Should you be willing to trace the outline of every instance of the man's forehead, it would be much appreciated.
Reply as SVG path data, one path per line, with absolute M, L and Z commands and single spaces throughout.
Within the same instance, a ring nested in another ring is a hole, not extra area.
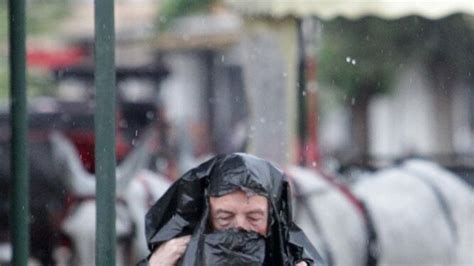
M 267 198 L 263 196 L 255 194 L 250 194 L 240 190 L 235 191 L 219 197 L 210 197 L 210 202 L 211 208 L 215 210 L 219 209 L 232 208 L 244 208 L 248 211 L 257 210 L 267 210 L 268 202 Z
M 240 188 L 228 193 L 223 195 L 217 196 L 209 196 L 210 199 L 218 199 L 237 198 L 245 198 L 249 199 L 252 198 L 261 198 L 267 200 L 267 197 L 259 194 L 255 192 L 250 189 L 244 188 Z

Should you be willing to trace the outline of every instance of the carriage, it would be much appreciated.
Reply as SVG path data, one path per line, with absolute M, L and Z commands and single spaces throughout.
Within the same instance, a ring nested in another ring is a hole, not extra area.
M 90 65 L 77 65 L 54 69 L 52 73 L 58 86 L 59 97 L 53 98 L 43 97 L 31 100 L 28 110 L 29 130 L 28 136 L 30 184 L 29 199 L 31 207 L 31 255 L 45 265 L 50 265 L 53 261 L 52 257 L 54 248 L 69 241 L 61 232 L 60 227 L 63 218 L 75 199 L 62 181 L 52 156 L 50 137 L 53 132 L 60 132 L 72 141 L 79 154 L 82 163 L 89 173 L 94 173 L 94 134 L 93 69 Z M 116 156 L 118 163 L 122 161 L 146 131 L 151 129 L 161 133 L 157 140 L 162 146 L 156 152 L 166 160 L 171 161 L 167 166 L 172 167 L 171 151 L 163 148 L 166 144 L 166 124 L 156 100 L 160 82 L 168 73 L 165 66 L 157 65 L 130 67 L 118 67 L 117 72 L 117 88 L 119 92 L 117 107 L 118 126 L 116 130 Z M 10 168 L 10 136 L 9 113 L 7 108 L 3 107 L 0 111 L 0 209 L 1 216 L 0 229 L 0 243 L 9 243 L 9 202 L 11 173 Z M 135 82 L 148 84 L 148 90 L 129 92 L 135 88 L 126 85 Z M 164 172 L 169 169 L 159 169 Z

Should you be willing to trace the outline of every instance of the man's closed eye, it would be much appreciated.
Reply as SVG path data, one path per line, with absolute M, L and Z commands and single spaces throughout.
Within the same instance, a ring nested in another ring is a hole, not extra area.
M 232 220 L 233 217 L 231 216 L 219 216 L 221 217 L 216 217 L 217 223 L 221 226 L 226 226 L 230 224 Z
M 251 222 L 259 222 L 261 219 L 262 221 L 262 217 L 257 217 L 251 216 L 247 218 L 249 219 L 248 220 Z

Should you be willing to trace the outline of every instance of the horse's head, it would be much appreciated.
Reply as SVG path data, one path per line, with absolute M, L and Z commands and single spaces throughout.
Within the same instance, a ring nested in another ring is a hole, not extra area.
M 150 205 L 162 195 L 169 185 L 168 179 L 145 169 L 149 164 L 152 157 L 151 150 L 154 134 L 148 134 L 143 141 L 135 147 L 116 169 L 116 220 L 117 238 L 132 237 L 135 244 L 137 257 L 143 257 L 147 254 L 147 250 L 144 229 L 144 217 Z M 79 156 L 71 141 L 59 133 L 55 133 L 50 136 L 57 168 L 61 169 L 63 182 L 67 185 L 70 192 L 76 200 L 75 206 L 63 222 L 63 230 L 71 237 L 77 252 L 78 259 L 82 264 L 94 263 L 88 260 L 88 254 L 94 252 L 95 234 L 95 223 L 90 221 L 94 221 L 96 213 L 95 200 L 95 177 L 87 172 L 81 163 Z
M 54 166 L 59 174 L 59 178 L 63 182 L 70 193 L 77 196 L 87 196 L 95 194 L 95 178 L 86 170 L 81 161 L 78 153 L 71 141 L 59 132 L 54 132 L 50 134 L 50 139 L 52 150 L 52 158 L 55 163 Z

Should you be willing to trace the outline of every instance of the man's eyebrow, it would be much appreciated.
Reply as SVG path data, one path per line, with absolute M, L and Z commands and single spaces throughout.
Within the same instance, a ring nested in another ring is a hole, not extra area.
M 215 215 L 224 214 L 233 215 L 234 213 L 230 211 L 223 209 L 218 209 L 215 211 Z
M 255 209 L 253 210 L 252 210 L 246 213 L 248 215 L 253 215 L 257 214 L 260 215 L 264 215 L 265 213 L 265 211 L 261 209 Z

